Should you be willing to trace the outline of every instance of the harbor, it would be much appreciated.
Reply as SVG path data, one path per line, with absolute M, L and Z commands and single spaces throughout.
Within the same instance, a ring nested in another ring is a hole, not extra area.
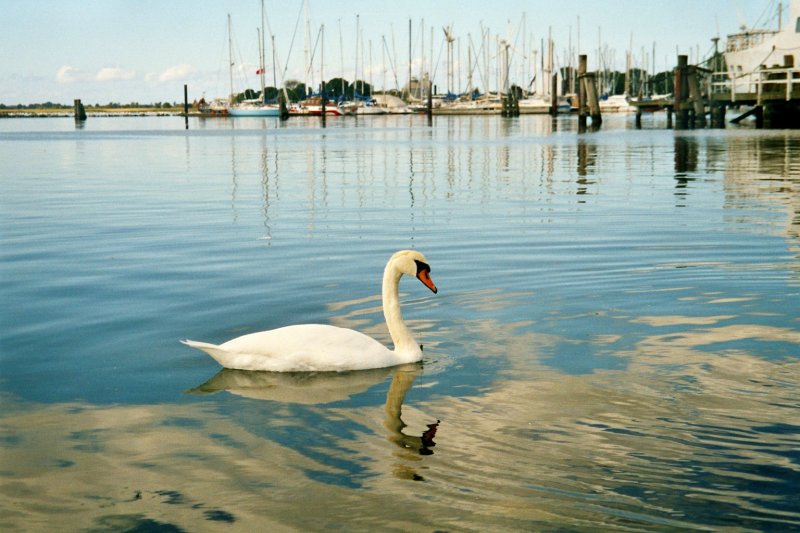
M 638 88 L 632 82 L 632 51 L 628 52 L 628 70 L 614 75 L 626 78 L 621 94 L 610 93 L 599 81 L 604 74 L 607 79 L 611 73 L 588 70 L 586 54 L 579 54 L 576 63 L 557 69 L 554 62 L 554 42 L 549 37 L 533 55 L 540 54 L 541 62 L 531 75 L 542 82 L 537 90 L 531 82 L 526 90 L 511 82 L 511 43 L 498 40 L 498 88 L 493 92 L 476 89 L 464 94 L 453 94 L 452 51 L 453 35 L 445 27 L 445 41 L 447 48 L 447 92 L 441 95 L 433 85 L 425 71 L 416 79 L 409 70 L 408 85 L 402 90 L 374 92 L 371 84 L 361 81 L 361 90 L 367 87 L 366 94 L 359 94 L 353 81 L 349 101 L 345 91 L 327 93 L 325 83 L 320 84 L 320 92 L 308 99 L 301 97 L 290 98 L 286 89 L 272 89 L 278 103 L 270 104 L 265 100 L 245 112 L 239 105 L 227 105 L 218 98 L 214 107 L 204 102 L 195 107 L 194 113 L 209 116 L 281 116 L 284 120 L 294 115 L 338 116 L 423 113 L 429 115 L 494 115 L 547 114 L 576 113 L 584 130 L 588 115 L 595 130 L 599 129 L 603 113 L 635 113 L 639 125 L 643 113 L 666 112 L 668 126 L 680 129 L 702 127 L 725 127 L 727 109 L 743 110 L 729 121 L 735 125 L 752 115 L 756 128 L 800 127 L 800 2 L 794 0 L 788 8 L 788 23 L 784 24 L 784 5 L 778 4 L 777 29 L 741 27 L 742 31 L 728 35 L 723 53 L 718 50 L 719 37 L 712 39 L 715 45 L 712 54 L 693 65 L 688 64 L 688 56 L 678 54 L 673 71 L 660 73 L 661 78 L 671 78 L 672 92 L 655 95 L 654 83 L 647 81 L 647 73 L 640 69 Z M 263 63 L 259 70 L 262 82 L 261 94 L 266 94 Z M 472 88 L 474 71 L 469 71 L 467 85 Z M 485 80 L 492 78 L 487 72 L 479 77 Z M 409 43 L 413 29 L 409 19 Z M 337 87 L 337 82 L 328 82 L 327 87 Z M 302 90 L 312 92 L 305 84 Z M 260 58 L 266 57 L 262 47 Z M 342 79 L 343 89 L 348 83 Z
M 495 35 L 496 47 L 492 52 L 488 32 L 479 46 L 470 40 L 466 78 L 454 93 L 456 75 L 452 47 L 456 37 L 446 30 L 437 64 L 423 58 L 418 73 L 409 68 L 406 85 L 387 89 L 385 66 L 383 89 L 376 88 L 374 80 L 359 79 L 358 66 L 352 82 L 342 77 L 329 80 L 314 87 L 312 81 L 291 80 L 281 87 L 267 86 L 266 12 L 263 1 L 259 39 L 258 88 L 234 92 L 235 59 L 230 16 L 228 22 L 228 42 L 231 94 L 226 97 L 188 99 L 188 94 L 179 102 L 152 109 L 115 109 L 96 105 L 80 111 L 77 102 L 71 114 L 67 109 L 32 110 L 0 108 L 0 117 L 72 115 L 79 122 L 91 116 L 170 115 L 212 117 L 277 117 L 285 121 L 294 116 L 341 117 L 366 117 L 387 114 L 426 114 L 430 116 L 483 115 L 517 116 L 531 114 L 574 114 L 598 130 L 604 113 L 633 113 L 641 124 L 641 116 L 660 111 L 666 115 L 669 128 L 723 127 L 727 124 L 751 123 L 757 128 L 797 127 L 800 122 L 800 4 L 795 0 L 786 6 L 778 2 L 776 17 L 777 28 L 741 26 L 740 31 L 709 39 L 715 44 L 705 57 L 678 53 L 670 70 L 655 72 L 655 47 L 651 58 L 642 50 L 637 60 L 632 48 L 626 52 L 625 71 L 610 70 L 605 56 L 612 54 L 600 43 L 591 55 L 569 47 L 570 54 L 557 60 L 558 46 L 549 35 L 535 47 L 523 44 L 528 53 L 517 51 L 515 46 L 524 35 L 525 16 L 507 40 Z M 323 74 L 324 50 L 312 50 L 305 71 Z M 409 50 L 413 39 L 425 39 L 426 27 L 408 20 Z M 433 71 L 444 67 L 447 73 L 445 92 L 432 82 Z M 278 86 L 276 50 L 273 43 L 271 68 L 274 82 Z M 437 38 L 430 27 L 431 56 Z M 324 41 L 324 25 L 319 28 L 317 43 Z M 441 50 L 446 50 L 445 65 L 441 65 Z M 490 67 L 488 57 L 495 57 L 495 64 Z M 367 50 L 355 50 L 361 53 L 362 62 Z M 199 89 L 184 85 L 184 91 Z

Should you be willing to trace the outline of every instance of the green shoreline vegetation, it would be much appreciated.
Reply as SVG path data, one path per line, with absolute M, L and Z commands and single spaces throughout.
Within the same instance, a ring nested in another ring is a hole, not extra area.
M 105 104 L 83 104 L 87 115 L 168 114 L 183 114 L 183 104 L 164 102 L 149 104 L 142 104 L 135 102 L 124 104 L 113 102 Z M 0 117 L 37 117 L 60 116 L 73 116 L 75 106 L 50 102 L 41 103 L 9 105 L 0 103 Z

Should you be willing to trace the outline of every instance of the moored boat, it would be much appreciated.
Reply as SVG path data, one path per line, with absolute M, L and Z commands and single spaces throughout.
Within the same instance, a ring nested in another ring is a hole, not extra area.
M 242 102 L 228 106 L 227 111 L 229 116 L 250 117 L 279 117 L 281 113 L 279 105 L 270 103 L 266 103 L 259 100 L 246 100 Z
M 210 117 L 215 116 L 226 116 L 228 113 L 228 104 L 227 100 L 220 98 L 216 98 L 209 102 L 204 99 L 206 98 L 202 98 L 194 104 L 200 116 L 206 116 Z
M 300 115 L 321 116 L 323 112 L 323 98 L 317 94 L 290 106 L 289 111 L 289 115 Z M 325 99 L 325 116 L 338 116 L 355 114 L 355 103 L 347 103 L 337 104 L 329 99 Z
M 611 95 L 599 98 L 599 105 L 601 113 L 616 113 L 635 112 L 637 108 L 631 104 L 627 95 L 623 94 L 618 95 Z
M 396 96 L 388 94 L 378 94 L 373 96 L 376 105 L 390 114 L 408 114 L 410 111 L 405 101 Z
M 281 109 L 279 105 L 266 100 L 265 79 L 265 74 L 266 70 L 264 62 L 265 58 L 264 36 L 265 34 L 263 25 L 265 17 L 264 4 L 263 0 L 261 1 L 261 11 L 262 27 L 259 33 L 259 68 L 256 73 L 260 76 L 260 86 L 261 88 L 260 97 L 256 99 L 252 99 L 230 104 L 227 109 L 228 115 L 234 117 L 281 117 Z M 230 64 L 232 69 L 233 62 L 232 57 L 232 44 L 230 41 L 230 14 L 229 16 L 229 48 L 231 51 Z
M 382 115 L 387 113 L 386 109 L 380 107 L 374 99 L 371 98 L 367 99 L 362 99 L 356 102 L 354 109 L 356 115 Z

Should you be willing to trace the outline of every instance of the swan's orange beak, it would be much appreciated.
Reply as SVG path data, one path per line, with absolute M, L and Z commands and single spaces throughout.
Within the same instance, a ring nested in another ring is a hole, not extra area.
M 418 279 L 434 293 L 438 292 L 437 288 L 430 276 L 430 272 L 429 269 L 419 269 L 417 276 Z

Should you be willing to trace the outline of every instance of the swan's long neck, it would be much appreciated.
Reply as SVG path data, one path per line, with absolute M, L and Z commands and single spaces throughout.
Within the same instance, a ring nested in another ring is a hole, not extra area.
M 382 300 L 385 319 L 393 342 L 395 353 L 402 356 L 407 356 L 409 361 L 417 361 L 421 353 L 421 349 L 403 319 L 400 307 L 398 291 L 400 279 L 402 275 L 390 262 L 384 272 L 382 288 Z

